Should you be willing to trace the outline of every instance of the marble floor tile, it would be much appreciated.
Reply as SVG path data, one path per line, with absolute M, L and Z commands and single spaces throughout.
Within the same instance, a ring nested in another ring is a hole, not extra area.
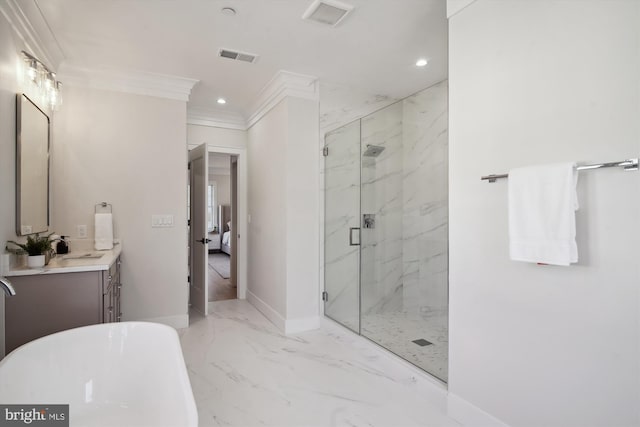
M 213 302 L 213 314 L 206 318 L 192 314 L 190 327 L 180 331 L 180 338 L 198 409 L 201 426 L 426 426 L 451 427 L 460 425 L 446 416 L 446 390 L 443 386 L 366 340 L 327 320 L 323 322 L 321 329 L 288 336 L 282 334 L 250 304 L 243 300 Z

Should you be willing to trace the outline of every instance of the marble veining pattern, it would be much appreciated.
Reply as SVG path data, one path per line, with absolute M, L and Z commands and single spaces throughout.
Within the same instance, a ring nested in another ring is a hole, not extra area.
M 397 291 L 402 284 L 402 176 L 403 166 L 402 103 L 395 103 L 362 119 L 361 125 L 362 133 L 361 151 L 365 152 L 369 144 L 385 148 L 377 157 L 362 156 L 361 173 L 361 214 L 375 214 L 375 229 L 362 228 L 361 249 L 361 310 L 364 315 L 375 311 L 386 310 L 401 303 L 402 294 Z
M 446 392 L 444 388 L 374 345 L 327 320 L 321 329 L 292 336 L 284 336 L 250 304 L 242 300 L 213 302 L 213 312 L 208 318 L 192 315 L 190 327 L 180 331 L 180 338 L 199 413 L 200 426 L 395 426 L 424 426 L 453 427 L 459 425 L 446 415 Z
M 383 108 L 395 102 L 397 99 L 381 94 L 374 94 L 359 90 L 346 86 L 338 84 L 326 82 L 320 82 L 320 126 L 321 134 L 338 128 Z
M 403 310 L 410 312 L 439 311 L 446 310 L 448 305 L 448 139 L 448 123 L 447 104 L 448 82 L 444 81 L 414 95 L 403 101 L 404 166 L 403 171 L 403 250 Z

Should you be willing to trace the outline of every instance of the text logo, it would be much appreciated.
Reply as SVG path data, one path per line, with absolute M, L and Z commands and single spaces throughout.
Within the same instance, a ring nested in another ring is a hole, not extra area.
M 0 427 L 30 426 L 43 427 L 69 427 L 69 405 L 55 404 L 57 405 L 0 405 Z

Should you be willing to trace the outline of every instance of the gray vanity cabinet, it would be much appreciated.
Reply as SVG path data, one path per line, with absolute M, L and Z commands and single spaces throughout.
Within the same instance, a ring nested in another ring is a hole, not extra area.
M 120 259 L 119 256 L 107 270 L 101 270 L 65 273 L 37 274 L 11 277 L 11 280 L 16 290 L 16 295 L 5 299 L 5 348 L 6 354 L 23 344 L 33 340 L 57 332 L 86 325 L 121 321 L 120 302 Z

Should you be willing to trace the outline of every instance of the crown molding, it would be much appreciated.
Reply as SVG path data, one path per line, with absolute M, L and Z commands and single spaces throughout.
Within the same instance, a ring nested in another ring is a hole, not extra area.
M 97 89 L 151 96 L 187 102 L 192 89 L 198 80 L 189 78 L 136 71 L 126 71 L 102 69 L 98 70 L 79 67 L 66 63 L 61 66 L 58 76 L 65 84 Z
M 471 4 L 477 0 L 447 0 L 446 9 L 447 14 L 447 18 L 449 19 Z
M 247 124 L 245 118 L 240 114 L 230 112 L 187 106 L 187 124 L 222 128 L 238 130 L 247 130 Z
M 259 121 L 264 115 L 286 97 L 294 97 L 313 100 L 319 100 L 318 80 L 317 77 L 280 70 L 276 74 L 265 86 L 260 92 L 253 104 L 252 112 L 247 121 L 247 128 L 249 128 Z
M 319 100 L 319 86 L 317 77 L 280 70 L 274 76 L 263 88 L 257 96 L 252 107 L 253 112 L 248 119 L 239 114 L 195 107 L 188 107 L 187 116 L 187 123 L 190 124 L 240 130 L 246 130 L 255 124 L 270 110 L 286 97 L 294 97 L 313 100 Z
M 48 67 L 53 70 L 57 70 L 60 65 L 65 58 L 63 53 L 42 13 L 34 0 L 25 1 L 9 0 L 4 0 L 0 2 L 0 11 L 4 16 L 24 43 L 24 50 L 36 57 Z

